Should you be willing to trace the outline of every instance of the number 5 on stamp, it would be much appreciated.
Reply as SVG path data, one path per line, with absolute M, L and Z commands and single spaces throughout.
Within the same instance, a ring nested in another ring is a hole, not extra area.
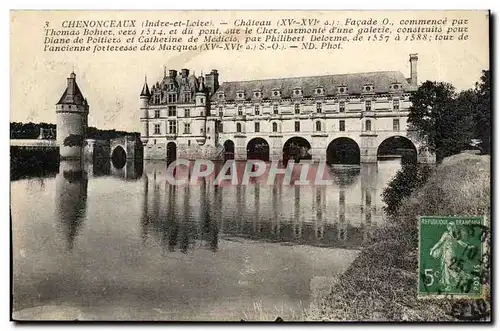
M 433 216 L 422 216 L 419 220 L 419 269 L 418 298 L 438 298 L 442 297 L 465 298 L 482 298 L 484 293 L 482 281 L 482 275 L 485 270 L 483 265 L 484 241 L 486 228 L 481 217 L 455 217 Z

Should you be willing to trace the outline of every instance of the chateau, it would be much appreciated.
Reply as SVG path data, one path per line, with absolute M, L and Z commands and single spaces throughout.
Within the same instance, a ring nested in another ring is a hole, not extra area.
M 406 78 L 401 72 L 389 71 L 227 82 L 220 83 L 218 71 L 214 69 L 208 74 L 197 77 L 187 69 L 164 71 L 164 78 L 150 87 L 146 80 L 140 94 L 141 134 L 145 159 L 172 160 L 176 158 L 191 159 L 231 159 L 242 160 L 256 158 L 266 160 L 309 159 L 331 163 L 373 163 L 387 147 L 414 151 L 419 162 L 434 162 L 434 156 L 425 150 L 407 131 L 407 120 L 411 93 L 417 89 L 417 54 L 409 54 L 410 77 Z

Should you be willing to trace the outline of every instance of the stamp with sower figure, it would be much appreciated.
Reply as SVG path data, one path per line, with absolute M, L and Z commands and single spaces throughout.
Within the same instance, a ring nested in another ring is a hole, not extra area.
M 488 229 L 484 224 L 483 217 L 456 217 L 434 216 L 421 216 L 419 222 L 419 269 L 418 298 L 461 298 L 476 299 L 483 298 L 485 294 L 485 286 L 488 270 L 485 261 L 488 255 L 485 251 L 485 241 L 488 235 Z

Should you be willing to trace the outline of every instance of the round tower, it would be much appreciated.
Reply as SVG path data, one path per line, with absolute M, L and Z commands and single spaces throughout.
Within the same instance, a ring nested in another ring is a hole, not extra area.
M 86 137 L 89 107 L 87 101 L 83 96 L 76 82 L 76 76 L 73 71 L 67 79 L 67 87 L 59 101 L 56 105 L 57 129 L 57 142 L 59 147 L 61 159 L 80 159 L 83 154 L 83 149 Z
M 147 144 L 149 137 L 149 123 L 148 119 L 149 101 L 151 94 L 147 82 L 147 77 L 145 77 L 144 85 L 140 95 L 140 99 L 141 121 L 142 125 L 141 130 L 141 140 L 144 146 Z
M 194 131 L 195 135 L 197 136 L 196 140 L 199 145 L 204 145 L 206 141 L 207 137 L 207 127 L 206 123 L 208 114 L 207 113 L 207 100 L 206 89 L 203 77 L 201 76 L 198 80 L 199 85 L 195 94 L 195 117 L 193 121 L 194 125 L 194 130 L 198 130 L 198 132 Z

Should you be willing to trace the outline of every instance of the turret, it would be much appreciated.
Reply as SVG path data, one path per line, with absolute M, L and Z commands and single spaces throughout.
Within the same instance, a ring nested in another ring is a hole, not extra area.
M 151 95 L 147 82 L 147 78 L 145 75 L 145 81 L 140 96 L 140 104 L 142 117 L 141 118 L 142 125 L 141 132 L 141 140 L 144 145 L 148 143 L 149 129 L 148 113 L 149 109 L 149 100 L 151 96 Z
M 195 94 L 195 111 L 196 119 L 194 120 L 196 129 L 200 132 L 195 134 L 200 136 L 196 139 L 199 145 L 203 145 L 206 140 L 207 129 L 206 125 L 208 113 L 207 115 L 207 109 L 206 105 L 208 104 L 207 95 L 206 96 L 204 85 L 205 87 L 204 78 L 199 76 L 198 84 L 198 88 Z
M 76 82 L 76 76 L 73 71 L 67 79 L 67 87 L 56 106 L 57 126 L 57 142 L 59 146 L 61 159 L 81 159 L 83 147 L 86 136 L 89 108 L 87 101 L 83 96 Z

